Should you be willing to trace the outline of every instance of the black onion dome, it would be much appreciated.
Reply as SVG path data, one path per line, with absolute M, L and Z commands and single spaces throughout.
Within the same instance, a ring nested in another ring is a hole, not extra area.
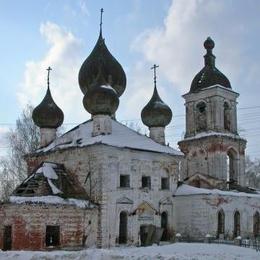
M 212 50 L 214 48 L 215 44 L 213 40 L 212 40 L 209 36 L 205 42 L 204 41 L 204 46 L 207 51 L 206 55 L 204 56 L 205 64 L 204 68 L 195 76 L 192 82 L 190 90 L 190 93 L 194 93 L 211 86 L 217 84 L 227 88 L 231 89 L 231 85 L 227 77 L 215 67 L 215 58 L 217 58 L 213 55 Z
M 99 67 L 99 71 L 98 74 L 96 78 L 92 83 L 93 87 L 86 93 L 83 99 L 83 104 L 85 108 L 90 114 L 95 115 L 113 115 L 116 111 L 118 107 L 119 103 L 119 99 L 117 95 L 117 92 L 109 85 L 105 79 L 103 71 Z
M 49 87 L 48 88 L 46 94 L 44 98 L 40 104 L 36 107 L 34 109 L 32 114 L 32 118 L 35 124 L 36 125 L 41 128 L 55 128 L 55 129 L 62 125 L 64 119 L 64 115 L 61 109 L 57 106 L 52 97 L 51 94 Z
M 84 96 L 88 90 L 90 90 L 93 84 L 93 80 L 95 80 L 98 74 L 99 69 L 100 65 L 103 67 L 105 80 L 112 86 L 117 93 L 118 97 L 122 95 L 126 87 L 126 76 L 124 70 L 120 64 L 113 56 L 109 51 L 102 36 L 101 31 L 99 37 L 95 46 L 91 53 L 83 63 L 80 69 L 78 77 L 79 84 L 82 92 L 83 92 Z
M 151 127 L 164 127 L 169 124 L 172 118 L 172 112 L 169 106 L 164 103 L 159 96 L 156 86 L 154 89 L 153 95 L 151 99 L 148 103 L 143 109 L 141 113 L 141 117 L 142 121 L 146 126 Z

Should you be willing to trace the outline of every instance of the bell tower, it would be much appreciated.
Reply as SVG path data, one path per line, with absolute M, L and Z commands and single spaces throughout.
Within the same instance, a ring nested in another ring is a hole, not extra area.
M 231 85 L 226 76 L 215 67 L 215 57 L 212 51 L 215 45 L 212 39 L 209 36 L 203 44 L 207 52 L 204 57 L 204 67 L 194 78 L 191 85 L 190 91 L 184 95 L 186 111 L 186 131 L 184 139 L 179 142 L 180 150 L 185 154 L 186 160 L 186 173 L 188 177 L 198 174 L 212 177 L 230 183 L 244 185 L 245 163 L 245 155 L 246 141 L 240 137 L 237 131 L 237 99 L 239 94 L 232 90 Z

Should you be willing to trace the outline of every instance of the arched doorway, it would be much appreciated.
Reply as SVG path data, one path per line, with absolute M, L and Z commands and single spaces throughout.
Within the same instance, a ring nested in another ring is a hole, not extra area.
M 260 215 L 258 211 L 254 214 L 253 219 L 253 233 L 255 238 L 258 238 L 256 237 L 260 236 Z
M 123 244 L 127 243 L 127 212 L 124 211 L 120 213 L 119 222 L 119 244 Z
M 161 217 L 161 228 L 165 229 L 164 230 L 161 238 L 162 241 L 167 241 L 168 239 L 168 217 L 167 212 L 162 212 Z
M 225 215 L 223 210 L 221 209 L 218 213 L 218 223 L 217 232 L 217 236 L 219 239 L 221 235 L 224 236 L 225 230 Z
M 234 215 L 234 238 L 237 238 L 235 237 L 240 236 L 240 214 L 237 210 Z

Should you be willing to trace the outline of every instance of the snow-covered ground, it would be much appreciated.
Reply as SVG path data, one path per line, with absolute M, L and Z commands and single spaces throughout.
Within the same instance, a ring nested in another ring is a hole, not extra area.
M 125 248 L 125 247 L 106 249 L 90 249 L 79 251 L 62 251 L 42 252 L 20 251 L 0 252 L 0 259 L 3 260 L 11 259 L 22 260 L 41 260 L 46 259 L 50 260 L 71 259 L 79 260 L 83 259 L 96 260 L 128 259 L 135 260 L 135 259 L 142 260 L 156 259 L 165 260 L 210 260 L 214 259 L 221 260 L 225 259 L 226 260 L 255 260 L 260 259 L 260 252 L 256 252 L 255 250 L 236 246 L 213 244 L 191 243 L 175 243 L 175 244 L 159 246 L 144 247 L 140 248 L 132 247 Z

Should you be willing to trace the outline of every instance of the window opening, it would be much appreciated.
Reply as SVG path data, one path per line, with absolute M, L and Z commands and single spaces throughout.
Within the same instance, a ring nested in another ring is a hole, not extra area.
M 120 187 L 130 187 L 130 176 L 128 175 L 120 175 Z
M 46 240 L 45 238 L 46 245 L 47 247 L 52 246 L 59 246 L 60 242 L 60 227 L 58 226 L 46 226 Z
M 161 180 L 161 189 L 164 190 L 169 190 L 169 178 L 167 177 L 162 177 Z
M 151 189 L 151 177 L 149 176 L 142 176 L 142 188 L 146 188 Z

